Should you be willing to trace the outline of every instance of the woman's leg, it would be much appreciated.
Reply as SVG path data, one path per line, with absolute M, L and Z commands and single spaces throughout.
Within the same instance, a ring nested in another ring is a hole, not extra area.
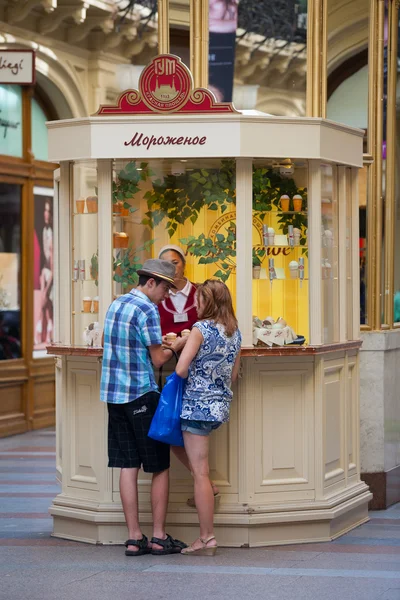
M 191 472 L 193 472 L 192 471 L 188 457 L 185 448 L 177 446 L 171 446 L 171 449 L 174 454 L 181 463 Z M 218 494 L 219 493 L 219 489 L 211 480 L 211 485 L 213 490 L 213 494 L 214 496 Z
M 208 539 L 213 536 L 214 496 L 209 476 L 208 454 L 209 448 L 209 437 L 208 436 L 194 434 L 183 430 L 184 443 L 188 458 L 191 466 L 194 479 L 194 490 L 196 506 L 198 514 L 200 526 L 200 537 L 204 540 Z M 192 544 L 192 548 L 202 547 L 202 543 L 198 540 Z M 214 538 L 209 544 L 211 546 L 217 545 Z

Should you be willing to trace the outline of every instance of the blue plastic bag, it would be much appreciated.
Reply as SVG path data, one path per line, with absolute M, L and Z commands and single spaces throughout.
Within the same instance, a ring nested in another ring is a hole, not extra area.
M 186 380 L 180 377 L 174 372 L 166 378 L 166 382 L 162 391 L 157 408 L 152 420 L 148 434 L 149 437 L 157 441 L 176 446 L 184 446 L 181 428 L 180 415 L 181 413 L 183 389 Z

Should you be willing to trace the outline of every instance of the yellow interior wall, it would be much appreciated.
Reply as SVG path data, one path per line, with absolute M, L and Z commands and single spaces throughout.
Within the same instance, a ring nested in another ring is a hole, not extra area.
M 266 279 L 253 279 L 253 315 L 263 319 L 270 316 L 276 320 L 280 317 L 284 318 L 297 334 L 308 337 L 309 325 L 308 290 L 308 257 L 303 252 L 303 247 L 299 246 L 292 249 L 286 257 L 281 252 L 278 256 L 267 255 L 262 262 L 261 268 L 266 271 Z M 290 280 L 289 263 L 294 260 L 298 262 L 302 256 L 305 264 L 304 279 L 300 287 L 300 279 Z M 274 258 L 275 269 L 279 268 L 284 269 L 286 279 L 274 279 L 271 286 L 268 271 L 268 261 L 269 257 Z M 269 227 L 273 227 L 276 235 L 282 234 L 278 220 L 278 212 L 269 212 L 263 222 Z M 257 229 L 253 227 L 253 245 L 261 244 Z
M 262 267 L 266 272 L 267 279 L 253 279 L 252 285 L 253 303 L 253 314 L 263 319 L 270 315 L 275 319 L 282 316 L 297 334 L 307 337 L 309 324 L 308 313 L 308 258 L 302 251 L 302 247 L 295 247 L 287 257 L 282 254 L 275 256 L 275 268 L 284 268 L 286 280 L 275 279 L 272 284 L 272 289 L 268 276 L 268 256 L 262 262 Z M 203 233 L 208 236 L 213 225 L 222 214 L 220 211 L 212 211 L 202 210 L 197 221 L 194 225 L 190 222 L 178 226 L 177 232 L 170 239 L 163 223 L 154 228 L 155 243 L 153 253 L 154 257 L 158 256 L 158 252 L 161 247 L 169 242 L 187 249 L 178 241 L 191 235 L 197 237 Z M 201 282 L 208 278 L 212 278 L 219 268 L 217 263 L 206 265 L 198 264 L 198 257 L 187 256 L 186 276 L 193 282 Z M 293 260 L 298 261 L 300 257 L 305 257 L 305 278 L 300 288 L 300 280 L 294 280 L 290 279 L 288 264 Z M 264 221 L 269 227 L 274 227 L 276 233 L 279 233 L 278 217 L 276 213 L 268 213 Z M 234 306 L 236 305 L 236 274 L 232 273 L 226 283 L 232 295 Z M 253 245 L 260 245 L 261 241 L 258 229 L 253 227 Z M 226 226 L 222 226 L 219 232 L 226 235 Z
M 265 271 L 266 278 L 252 280 L 253 306 L 253 315 L 263 319 L 270 315 L 275 319 L 282 316 L 298 335 L 303 335 L 308 339 L 309 323 L 308 292 L 308 257 L 302 253 L 302 247 L 296 247 L 285 257 L 282 253 L 275 257 L 275 268 L 284 268 L 286 280 L 275 279 L 271 286 L 268 276 L 268 255 L 264 259 L 261 266 Z M 144 193 L 150 188 L 150 182 L 141 183 L 141 190 L 130 203 L 139 210 L 125 219 L 125 231 L 130 235 L 130 241 L 135 247 L 139 246 L 146 240 L 153 237 L 154 244 L 148 255 L 142 254 L 143 262 L 146 258 L 157 257 L 160 249 L 166 244 L 171 243 L 182 247 L 185 252 L 186 248 L 179 240 L 192 235 L 197 237 L 203 233 L 208 237 L 216 222 L 223 214 L 220 210 L 214 211 L 203 209 L 200 213 L 195 225 L 188 220 L 184 225 L 179 225 L 175 234 L 170 238 L 166 229 L 166 220 L 164 220 L 151 231 L 146 227 L 141 226 L 141 222 L 147 209 L 147 204 L 143 197 Z M 187 255 L 186 275 L 192 282 L 201 282 L 208 278 L 212 278 L 219 267 L 217 262 L 207 265 L 198 264 L 199 257 Z M 302 255 L 305 259 L 305 279 L 300 287 L 300 280 L 291 280 L 288 266 L 290 261 L 294 260 L 298 261 Z M 281 233 L 277 212 L 269 212 L 263 222 L 269 227 L 274 227 L 276 235 Z M 233 271 L 226 283 L 231 292 L 234 304 L 236 306 L 236 276 Z M 253 245 L 259 247 L 262 243 L 259 228 L 253 226 Z M 226 235 L 227 223 L 219 228 L 218 232 Z

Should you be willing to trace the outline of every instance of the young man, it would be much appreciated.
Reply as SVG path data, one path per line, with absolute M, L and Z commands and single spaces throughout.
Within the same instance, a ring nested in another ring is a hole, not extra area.
M 156 306 L 166 297 L 174 284 L 175 266 L 170 262 L 157 259 L 146 260 L 142 269 L 138 271 L 139 281 L 137 288 L 115 300 L 107 311 L 104 327 L 104 345 L 101 385 L 101 400 L 107 402 L 109 415 L 108 434 L 108 445 L 109 467 L 120 467 L 120 495 L 130 538 L 125 542 L 127 556 L 137 556 L 145 554 L 166 554 L 179 553 L 186 545 L 166 534 L 165 524 L 168 501 L 169 483 L 170 450 L 168 445 L 153 440 L 147 436 L 158 402 L 159 394 L 152 367 L 159 368 L 171 358 L 173 352 L 162 347 L 162 340 L 159 314 Z M 142 466 L 145 472 L 152 473 L 151 498 L 153 521 L 153 537 L 150 544 L 141 530 L 138 518 L 138 489 L 137 482 L 139 470 Z M 180 351 L 187 339 L 178 337 L 170 347 L 175 351 Z

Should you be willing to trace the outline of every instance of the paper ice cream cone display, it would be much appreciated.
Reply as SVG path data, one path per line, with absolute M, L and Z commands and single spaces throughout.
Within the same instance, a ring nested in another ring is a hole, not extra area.
M 90 196 L 86 198 L 87 213 L 97 213 L 98 211 L 98 197 L 96 196 Z
M 90 313 L 92 308 L 92 298 L 90 297 L 84 297 L 82 301 L 83 301 L 83 312 L 88 313 Z
M 288 212 L 289 210 L 290 199 L 288 195 L 282 195 L 280 198 L 280 206 L 282 211 L 284 212 Z
M 84 213 L 85 205 L 85 199 L 83 198 L 78 198 L 80 199 L 76 200 L 76 209 L 78 214 L 82 214 Z
M 117 232 L 113 234 L 114 248 L 127 248 L 129 243 L 129 237 L 126 233 L 122 232 Z
M 302 202 L 303 200 L 301 195 L 297 194 L 294 196 L 293 197 L 293 203 L 294 211 L 298 212 L 302 210 Z

